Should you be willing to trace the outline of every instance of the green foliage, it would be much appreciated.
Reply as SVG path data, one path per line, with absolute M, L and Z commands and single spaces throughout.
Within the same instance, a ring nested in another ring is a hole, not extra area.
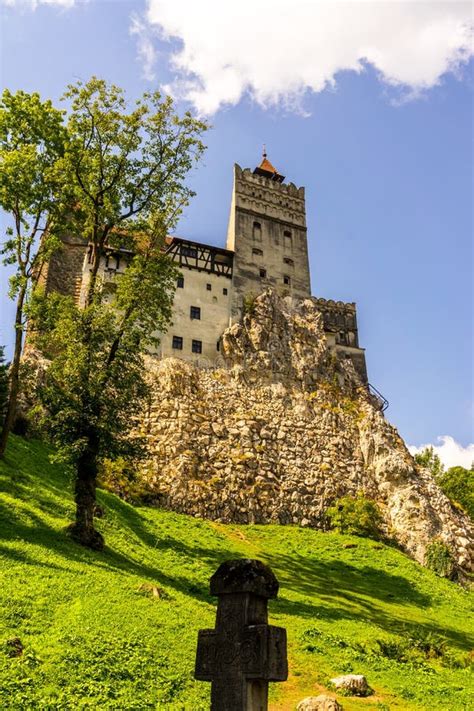
M 453 503 L 460 505 L 469 516 L 474 520 L 474 468 L 469 469 L 459 466 L 450 468 L 439 477 L 437 482 L 445 494 L 450 498 Z
M 441 577 L 452 578 L 455 572 L 455 567 L 454 562 L 450 548 L 443 541 L 436 539 L 427 546 L 425 556 L 425 563 L 427 567 Z
M 438 477 L 444 472 L 444 466 L 441 461 L 439 455 L 435 454 L 433 446 L 427 447 L 421 452 L 414 455 L 415 462 L 420 466 L 428 469 L 436 479 Z
M 133 339 L 133 331 L 124 338 L 116 353 L 112 363 L 108 364 L 108 358 L 120 325 L 120 313 L 107 304 L 93 305 L 82 310 L 77 308 L 71 298 L 55 293 L 37 304 L 36 319 L 40 334 L 36 340 L 44 353 L 53 359 L 38 387 L 38 395 L 43 407 L 44 427 L 50 438 L 58 446 L 58 455 L 65 461 L 76 464 L 88 445 L 88 438 L 91 431 L 97 434 L 99 458 L 124 454 L 138 454 L 140 442 L 127 437 L 130 426 L 130 419 L 143 404 L 146 393 L 143 358 Z
M 133 417 L 143 405 L 147 390 L 144 376 L 143 358 L 150 346 L 156 346 L 170 321 L 177 274 L 176 265 L 163 253 L 164 239 L 193 194 L 186 183 L 187 174 L 205 149 L 200 137 L 207 126 L 187 113 L 180 117 L 175 111 L 171 98 L 162 98 L 158 92 L 144 94 L 131 111 L 122 89 L 95 77 L 88 82 L 69 86 L 64 98 L 71 103 L 67 124 L 68 142 L 58 170 L 71 206 L 69 228 L 89 240 L 90 260 L 83 307 L 77 308 L 72 301 L 54 294 L 45 299 L 38 296 L 34 314 L 38 346 L 53 359 L 39 394 L 48 415 L 48 430 L 61 455 L 76 467 L 76 523 L 70 532 L 86 545 L 101 546 L 92 526 L 92 515 L 98 467 L 101 459 L 140 453 L 139 441 L 130 442 L 127 436 Z M 118 275 L 112 290 L 100 270 L 104 252 L 111 247 L 125 249 L 128 261 L 126 271 Z
M 5 417 L 8 399 L 9 387 L 9 364 L 6 362 L 4 354 L 4 346 L 0 346 L 0 426 L 2 425 Z
M 204 149 L 201 137 L 208 125 L 194 119 L 188 111 L 181 117 L 177 115 L 171 97 L 163 98 L 159 92 L 144 93 L 131 110 L 123 89 L 93 76 L 87 83 L 79 82 L 69 86 L 64 98 L 72 105 L 67 124 L 70 140 L 63 165 L 68 184 L 72 186 L 79 202 L 75 215 L 82 234 L 95 244 L 103 245 L 105 241 L 122 244 L 135 237 L 141 228 L 136 219 L 148 221 L 159 214 L 162 223 L 172 227 L 193 193 L 185 183 L 188 172 L 200 158 Z
M 54 108 L 50 101 L 42 102 L 37 93 L 29 94 L 19 90 L 14 94 L 4 89 L 0 102 L 0 206 L 7 215 L 6 239 L 0 251 L 4 264 L 13 267 L 10 279 L 10 297 L 16 301 L 14 325 L 15 333 L 13 356 L 10 371 L 9 396 L 0 437 L 0 457 L 4 453 L 9 432 L 13 423 L 20 384 L 20 361 L 23 342 L 23 336 L 31 293 L 32 279 L 40 273 L 41 267 L 59 245 L 59 232 L 65 225 L 68 190 L 62 189 L 58 166 L 64 154 L 67 141 L 62 112 Z
M 375 502 L 365 497 L 361 491 L 356 497 L 350 496 L 345 496 L 337 500 L 332 507 L 327 508 L 326 514 L 330 522 L 332 528 L 341 533 L 345 533 L 377 539 L 381 536 L 381 526 L 383 519 L 379 508 Z
M 153 508 L 135 508 L 107 492 L 99 492 L 99 502 L 105 514 L 97 523 L 109 543 L 102 554 L 72 544 L 63 530 L 75 507 L 70 492 L 71 471 L 49 461 L 52 452 L 41 443 L 12 437 L 5 461 L 0 462 L 0 707 L 6 711 L 21 709 L 162 709 L 168 711 L 203 711 L 209 708 L 209 685 L 193 680 L 197 630 L 215 625 L 215 599 L 209 596 L 209 578 L 223 560 L 241 556 L 261 559 L 272 567 L 281 584 L 278 599 L 270 601 L 270 622 L 287 628 L 291 683 L 271 685 L 270 708 L 292 709 L 300 699 L 336 675 L 352 672 L 365 674 L 376 695 L 371 703 L 347 697 L 342 701 L 345 711 L 374 710 L 377 703 L 405 711 L 460 711 L 471 707 L 470 677 L 464 663 L 447 665 L 446 659 L 466 660 L 473 630 L 472 600 L 467 592 L 453 583 L 435 576 L 395 549 L 370 540 L 290 526 L 227 526 Z M 376 639 L 405 644 L 409 637 L 430 650 L 442 647 L 443 656 L 419 651 L 416 663 L 383 655 Z M 19 638 L 24 651 L 18 656 L 10 656 L 12 638 Z
M 243 301 L 243 315 L 247 315 L 251 316 L 255 313 L 256 303 L 256 295 L 252 293 L 244 294 Z
M 124 500 L 132 504 L 149 503 L 157 500 L 158 496 L 151 491 L 138 467 L 136 461 L 122 457 L 119 457 L 114 460 L 104 459 L 101 463 L 99 472 L 98 483 L 100 487 L 115 494 Z

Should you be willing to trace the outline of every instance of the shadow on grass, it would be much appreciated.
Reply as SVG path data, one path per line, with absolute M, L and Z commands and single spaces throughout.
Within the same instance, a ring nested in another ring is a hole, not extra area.
M 424 610 L 431 602 L 430 596 L 422 592 L 408 578 L 369 566 L 359 567 L 337 560 L 308 559 L 295 552 L 288 554 L 262 554 L 265 560 L 276 572 L 282 584 L 282 595 L 273 605 L 275 610 L 282 614 L 307 618 L 308 622 L 350 620 L 375 624 L 382 630 L 397 633 L 411 628 L 442 635 L 451 643 L 469 650 L 469 636 L 461 631 L 439 627 L 427 621 L 414 621 L 404 618 L 400 605 L 407 606 L 407 616 L 416 611 L 421 618 Z M 197 560 L 207 566 L 210 576 L 223 560 L 244 555 L 225 547 L 205 548 L 198 543 L 194 545 L 168 534 L 163 536 L 150 530 L 150 524 L 140 511 L 107 492 L 99 492 L 99 498 L 106 507 L 105 532 L 107 542 L 107 528 L 117 530 L 143 547 L 143 559 L 139 560 L 107 546 L 103 554 L 87 550 L 71 541 L 64 530 L 49 524 L 29 508 L 20 509 L 17 513 L 0 502 L 0 538 L 21 540 L 44 548 L 44 554 L 36 556 L 13 546 L 0 546 L 0 555 L 15 561 L 61 570 L 71 570 L 67 563 L 63 568 L 50 558 L 49 553 L 75 563 L 141 577 L 204 602 L 216 602 L 209 596 L 208 581 L 198 582 L 195 573 L 168 575 L 160 565 L 160 554 L 170 550 L 183 557 L 183 563 Z M 71 514 L 72 498 L 69 473 L 58 465 L 51 465 L 45 451 L 39 448 L 30 476 L 14 475 L 19 467 L 9 459 L 2 466 L 11 472 L 10 493 L 27 502 L 30 498 L 34 504 L 63 521 Z M 291 600 L 284 595 L 290 593 L 306 597 L 302 600 Z M 390 603 L 397 603 L 397 609 L 390 610 Z M 68 502 L 61 506 L 59 499 Z

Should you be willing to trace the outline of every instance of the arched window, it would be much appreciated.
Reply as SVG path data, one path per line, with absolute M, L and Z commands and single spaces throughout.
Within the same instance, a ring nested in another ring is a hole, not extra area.
M 253 223 L 253 237 L 254 241 L 259 242 L 263 241 L 262 240 L 262 234 L 261 225 L 259 222 L 255 221 Z

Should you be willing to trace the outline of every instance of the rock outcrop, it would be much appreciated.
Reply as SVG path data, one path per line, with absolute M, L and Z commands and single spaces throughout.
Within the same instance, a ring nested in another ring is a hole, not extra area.
M 450 546 L 460 568 L 471 569 L 473 528 L 466 516 L 452 505 L 426 470 L 419 470 L 395 428 L 388 423 L 356 373 L 350 360 L 341 360 L 327 347 L 320 315 L 311 299 L 295 304 L 268 291 L 250 304 L 242 323 L 231 326 L 222 337 L 222 362 L 215 368 L 199 368 L 180 359 L 152 360 L 148 363 L 152 392 L 150 405 L 138 427 L 147 437 L 149 456 L 145 473 L 164 505 L 181 512 L 225 522 L 294 524 L 322 528 L 327 526 L 325 511 L 338 497 L 362 491 L 381 505 L 387 531 L 417 560 L 423 563 L 427 545 L 437 537 Z

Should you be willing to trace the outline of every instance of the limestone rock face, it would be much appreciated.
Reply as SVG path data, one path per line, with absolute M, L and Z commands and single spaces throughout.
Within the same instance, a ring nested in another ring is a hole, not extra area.
M 426 547 L 437 536 L 451 547 L 460 568 L 471 569 L 473 528 L 466 516 L 452 506 L 427 471 L 418 469 L 396 429 L 387 422 L 355 372 L 350 360 L 341 361 L 327 345 L 319 313 L 311 299 L 295 303 L 268 291 L 255 299 L 242 323 L 233 325 L 224 333 L 219 367 L 199 368 L 180 359 L 148 360 L 148 370 L 152 391 L 151 402 L 138 427 L 147 437 L 149 456 L 145 472 L 164 505 L 176 511 L 225 522 L 296 524 L 324 529 L 326 508 L 338 497 L 362 491 L 381 505 L 387 531 L 418 561 L 424 563 Z
M 338 702 L 338 701 L 324 694 L 314 697 L 307 697 L 298 703 L 296 711 L 342 711 L 343 707 Z

